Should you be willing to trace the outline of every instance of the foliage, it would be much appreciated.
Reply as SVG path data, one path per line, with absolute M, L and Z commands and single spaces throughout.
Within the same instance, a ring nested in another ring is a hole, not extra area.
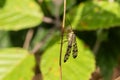
M 28 51 L 25 50 L 20 48 L 8 48 L 6 49 L 1 49 L 0 52 L 0 79 L 3 80 L 11 80 L 9 79 L 16 80 L 20 80 L 18 79 L 26 80 L 30 80 L 33 76 L 34 72 L 33 74 L 32 68 L 34 64 L 34 59 L 32 55 L 28 55 Z
M 0 18 L 0 30 L 18 30 L 27 28 L 34 27 L 39 24 L 40 24 L 41 20 L 43 16 L 43 15 L 40 9 L 39 10 L 39 6 L 32 0 L 22 0 L 24 1 L 18 0 L 13 1 L 15 0 L 6 0 L 4 7 L 0 9 L 0 15 L 1 13 Z M 3 4 L 2 2 L 1 4 Z
M 32 69 L 36 62 L 35 62 L 33 58 L 28 51 L 17 47 L 22 47 L 26 39 L 27 32 L 31 29 L 35 32 L 34 33 L 30 43 L 29 50 L 30 51 L 34 50 L 34 47 L 41 42 L 42 46 L 42 47 L 36 52 L 40 54 L 38 55 L 41 59 L 40 65 L 43 76 L 45 80 L 49 80 L 50 79 L 54 80 L 59 79 L 59 65 L 58 67 L 59 61 L 60 35 L 61 17 L 63 14 L 63 4 L 62 0 L 43 0 L 43 2 L 36 0 L 0 0 L 0 49 L 0 79 L 3 80 L 18 80 L 20 79 L 25 80 L 29 80 L 34 76 L 33 73 Z M 102 73 L 102 77 L 106 80 L 111 80 L 111 77 L 113 73 L 113 69 L 117 66 L 119 62 L 119 58 L 120 38 L 119 39 L 120 33 L 119 29 L 120 23 L 120 0 L 117 0 L 113 2 L 111 2 L 107 0 L 101 1 L 103 0 L 90 0 L 92 1 L 86 0 L 67 0 L 66 24 L 65 31 L 70 24 L 71 23 L 73 29 L 78 38 L 77 39 L 77 40 L 79 51 L 78 57 L 76 59 L 72 59 L 71 56 L 67 63 L 63 63 L 63 79 L 70 80 L 89 80 L 91 76 L 91 74 L 95 69 L 95 65 L 100 67 L 100 69 Z M 48 23 L 44 21 L 44 17 L 48 17 L 53 21 L 49 23 Z M 68 44 L 64 43 L 63 50 L 63 58 L 66 49 L 67 45 Z M 98 46 L 97 48 L 96 50 L 96 45 Z M 42 54 L 42 59 L 41 57 Z
M 89 47 L 85 47 L 84 43 L 80 40 L 79 39 L 77 40 L 78 44 L 79 54 L 77 58 L 75 59 L 72 58 L 72 55 L 71 55 L 69 60 L 67 61 L 69 62 L 63 63 L 62 67 L 63 65 L 63 80 L 73 80 L 73 79 L 77 80 L 81 79 L 82 80 L 89 80 L 91 76 L 91 72 L 94 71 L 95 67 L 94 63 L 95 64 L 94 56 L 93 56 L 91 51 L 87 48 Z M 59 79 L 60 76 L 59 71 L 59 65 L 58 67 L 59 61 L 59 52 L 58 54 L 59 50 L 59 44 L 56 43 L 56 44 L 52 46 L 52 47 L 47 50 L 43 56 L 41 64 L 43 75 L 45 75 L 45 78 L 43 79 L 47 80 L 51 79 L 54 80 Z M 63 49 L 63 53 L 65 53 L 67 44 L 65 42 Z M 90 64 L 85 64 L 88 63 Z M 64 58 L 64 55 L 63 56 Z

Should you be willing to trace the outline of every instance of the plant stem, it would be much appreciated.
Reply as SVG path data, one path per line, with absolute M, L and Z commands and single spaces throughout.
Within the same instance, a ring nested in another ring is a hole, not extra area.
M 66 0 L 64 0 L 64 7 L 63 20 L 61 28 L 61 39 L 60 52 L 60 59 L 59 57 L 60 61 L 59 59 L 60 72 L 60 80 L 62 80 L 62 53 L 63 41 L 64 30 L 65 24 L 66 11 Z
M 34 29 L 29 29 L 27 33 L 26 38 L 24 43 L 23 48 L 28 49 L 30 44 L 30 42 L 33 36 L 34 31 L 32 30 Z

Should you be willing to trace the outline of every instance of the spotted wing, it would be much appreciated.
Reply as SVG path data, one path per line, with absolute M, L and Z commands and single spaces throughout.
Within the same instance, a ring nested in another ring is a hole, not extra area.
M 65 56 L 64 57 L 64 61 L 65 63 L 68 59 L 70 55 L 72 47 L 73 38 L 73 34 L 71 33 L 69 33 L 68 38 L 68 44 Z
M 77 35 L 73 34 L 73 42 L 72 46 L 73 46 L 72 54 L 73 58 L 76 58 L 78 54 L 78 49 L 77 45 L 76 36 Z

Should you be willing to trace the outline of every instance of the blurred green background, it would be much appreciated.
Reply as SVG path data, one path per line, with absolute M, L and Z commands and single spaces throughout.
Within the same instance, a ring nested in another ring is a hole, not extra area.
M 63 0 L 0 0 L 0 80 L 60 80 L 59 62 L 60 48 L 61 30 L 63 11 Z M 120 27 L 120 0 L 67 0 L 66 21 L 63 49 L 62 56 L 62 66 L 63 80 L 115 80 L 119 76 L 120 72 L 119 68 L 120 66 Z M 63 58 L 67 48 L 67 34 L 66 32 L 69 26 L 72 26 L 73 30 L 77 37 L 78 53 L 78 57 L 74 60 L 71 55 L 69 59 L 66 63 L 63 62 Z

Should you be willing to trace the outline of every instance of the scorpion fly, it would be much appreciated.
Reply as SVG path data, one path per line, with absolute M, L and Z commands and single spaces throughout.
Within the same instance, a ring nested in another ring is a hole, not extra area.
M 65 63 L 68 59 L 71 53 L 71 49 L 72 50 L 72 54 L 73 58 L 76 58 L 78 53 L 78 49 L 76 40 L 76 36 L 72 29 L 70 30 L 69 31 L 67 39 L 68 37 L 68 43 L 66 53 L 64 57 L 64 61 Z

